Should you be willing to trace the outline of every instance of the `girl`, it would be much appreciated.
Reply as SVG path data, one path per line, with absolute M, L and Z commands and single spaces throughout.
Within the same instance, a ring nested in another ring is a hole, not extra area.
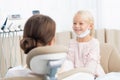
M 65 71 L 76 68 L 84 68 L 88 70 L 89 72 L 95 76 L 100 76 L 105 74 L 100 64 L 100 51 L 99 44 L 98 40 L 93 37 L 94 25 L 94 21 L 93 17 L 90 12 L 86 11 L 81 11 L 83 10 L 79 11 L 75 14 L 75 15 L 73 19 L 73 27 L 72 27 L 74 32 L 76 35 L 76 39 L 71 40 L 69 44 L 69 47 L 67 59 L 69 61 L 66 61 L 62 69 L 63 72 L 63 70 Z

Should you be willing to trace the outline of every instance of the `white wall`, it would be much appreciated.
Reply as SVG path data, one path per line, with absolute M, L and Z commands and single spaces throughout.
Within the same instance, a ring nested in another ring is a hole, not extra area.
M 21 20 L 9 20 L 7 25 L 9 26 L 12 21 L 15 25 L 14 26 L 18 25 L 19 24 L 23 24 L 22 26 L 23 26 L 25 21 L 26 21 L 26 19 L 32 15 L 32 11 L 35 10 L 39 10 L 41 14 L 45 14 L 50 16 L 51 17 L 56 21 L 57 27 L 57 32 L 63 31 L 67 31 L 72 30 L 72 20 L 74 13 L 78 12 L 77 11 L 82 9 L 89 10 L 93 13 L 95 20 L 95 28 L 111 28 L 120 29 L 120 9 L 119 11 L 120 4 L 119 6 L 120 2 L 119 0 L 1 0 L 0 3 L 0 26 L 2 26 L 5 19 L 8 15 L 15 14 L 20 14 L 22 18 Z
M 101 26 L 105 28 L 114 29 L 120 29 L 120 0 L 101 0 L 101 4 L 102 2 L 101 7 L 101 12 L 102 10 L 101 15 L 101 23 L 102 25 Z
M 0 3 L 0 25 L 2 25 L 5 19 L 8 15 L 15 14 L 20 14 L 22 18 L 22 19 L 17 21 L 13 21 L 15 25 L 17 22 L 17 24 L 21 24 L 20 22 L 24 23 L 26 19 L 32 15 L 32 10 L 40 10 L 40 13 L 43 14 L 49 15 L 51 17 L 56 21 L 57 27 L 57 32 L 63 31 L 67 31 L 72 30 L 72 20 L 73 16 L 77 11 L 81 9 L 90 10 L 93 14 L 95 18 L 95 27 L 100 27 L 99 22 L 100 19 L 98 18 L 99 12 L 98 14 L 99 10 L 98 7 L 99 9 L 98 1 L 96 0 L 2 0 Z M 9 22 L 10 24 L 10 21 Z

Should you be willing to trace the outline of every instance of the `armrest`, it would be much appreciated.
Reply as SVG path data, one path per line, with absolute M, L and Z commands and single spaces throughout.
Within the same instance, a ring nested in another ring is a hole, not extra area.
M 120 72 L 120 54 L 116 48 L 113 48 L 111 54 L 109 58 L 109 62 L 108 65 L 109 63 L 108 68 L 109 72 Z

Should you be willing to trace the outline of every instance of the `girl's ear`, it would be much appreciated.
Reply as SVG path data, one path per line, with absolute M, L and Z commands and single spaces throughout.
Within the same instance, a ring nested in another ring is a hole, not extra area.
M 55 43 L 55 37 L 53 37 L 53 39 L 47 44 L 50 45 L 54 45 Z
M 94 36 L 94 24 L 90 24 L 89 30 L 90 28 L 90 35 L 93 36 Z
M 94 24 L 90 24 L 89 28 L 90 30 L 93 29 Z

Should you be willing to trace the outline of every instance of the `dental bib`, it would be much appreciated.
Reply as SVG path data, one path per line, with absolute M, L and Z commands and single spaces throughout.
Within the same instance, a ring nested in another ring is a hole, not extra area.
M 89 34 L 90 34 L 90 30 L 88 28 L 86 31 L 78 35 L 79 34 L 75 34 L 78 36 L 76 37 L 83 38 Z

